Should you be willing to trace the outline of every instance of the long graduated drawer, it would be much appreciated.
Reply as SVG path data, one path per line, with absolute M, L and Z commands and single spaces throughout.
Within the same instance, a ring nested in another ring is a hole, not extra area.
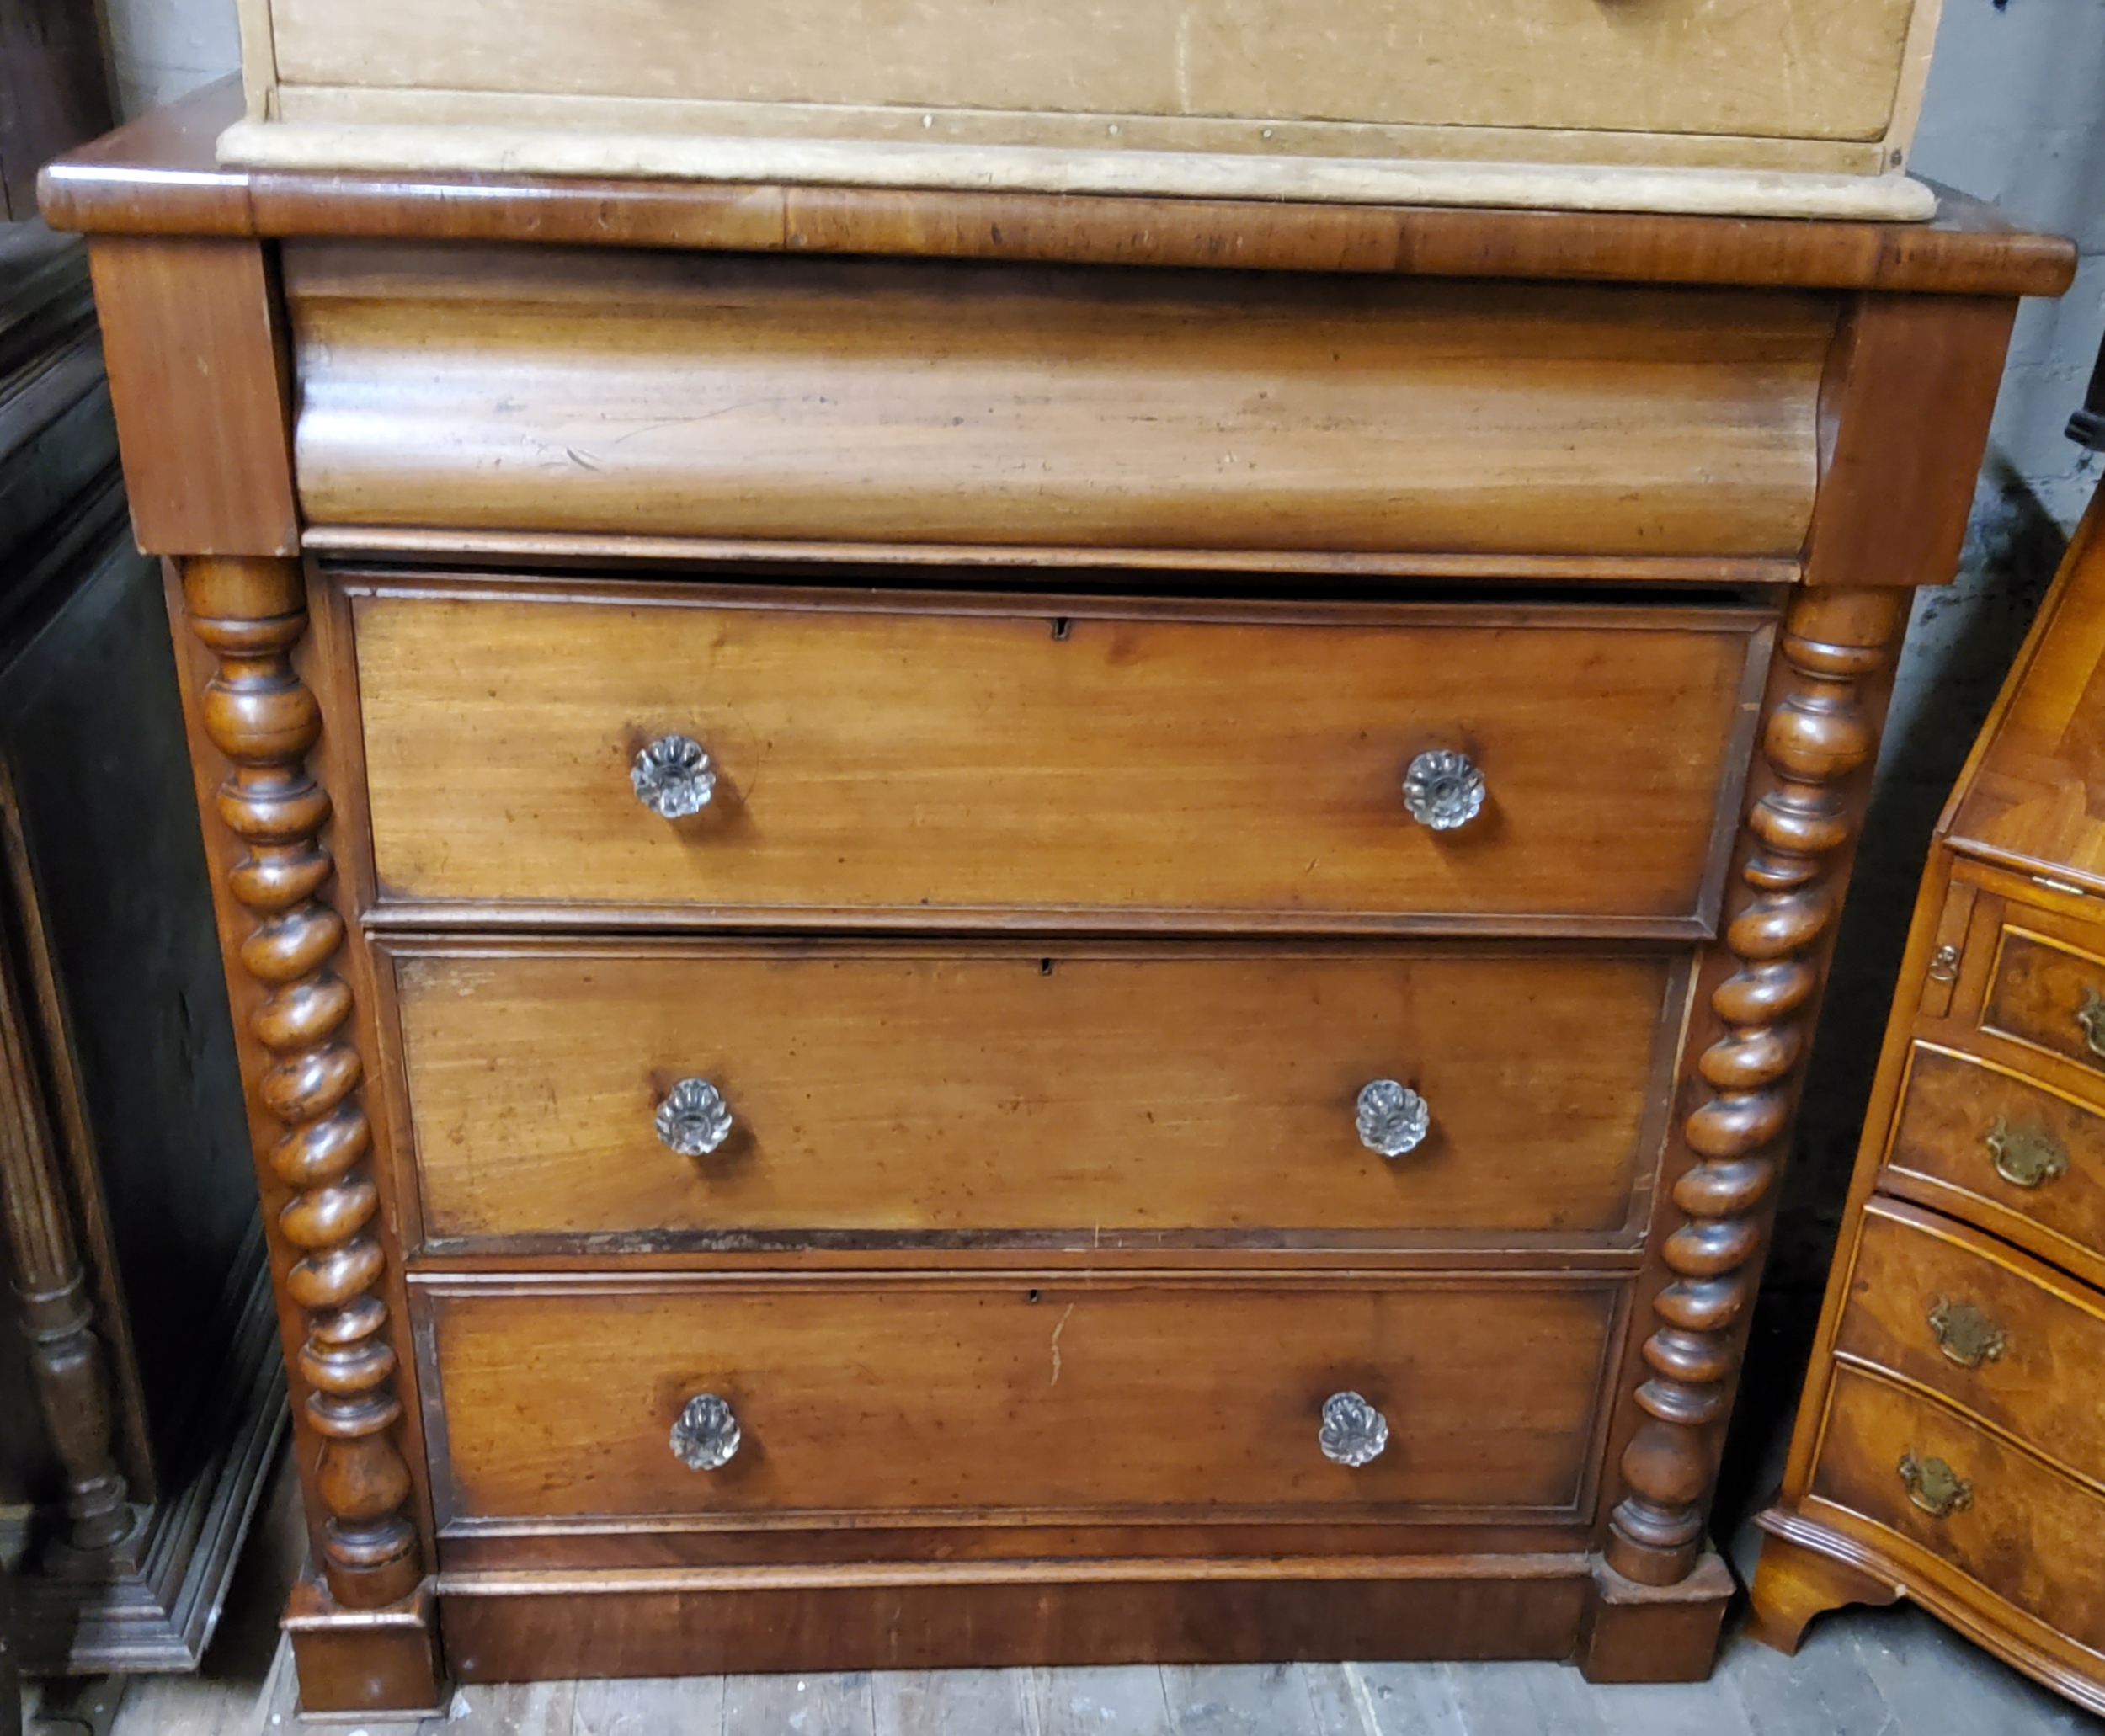
M 1452 921 L 1700 935 L 1717 902 L 1771 629 L 1758 611 L 1688 608 L 1281 605 L 715 589 L 679 584 L 351 580 L 374 860 L 382 903 L 466 917 L 473 905 L 556 907 L 572 919 L 738 917 L 808 926 L 850 918 L 919 927 L 1016 924 L 1060 915 L 1127 929 L 1246 922 L 1372 929 Z
M 553 1522 L 586 1531 L 637 1515 L 693 1528 L 1017 1519 L 1217 1522 L 1389 1516 L 1582 1518 L 1596 1473 L 1591 1446 L 1625 1285 L 1611 1278 L 1533 1275 L 1371 1280 L 1244 1273 L 1218 1277 L 1142 1275 L 688 1280 L 612 1274 L 557 1283 L 440 1281 L 418 1286 L 429 1329 L 425 1395 L 443 1430 L 441 1523 Z M 1325 1406 L 1348 1393 L 1362 1406 Z
M 1435 946 L 870 943 L 553 941 L 390 944 L 425 1241 L 444 1248 L 738 1249 L 835 1245 L 1121 1247 L 1426 1242 L 1634 1248 L 1665 1126 L 1657 1106 L 1687 1004 L 1687 967 L 1676 954 Z M 1383 1115 L 1383 1080 L 1415 1096 Z

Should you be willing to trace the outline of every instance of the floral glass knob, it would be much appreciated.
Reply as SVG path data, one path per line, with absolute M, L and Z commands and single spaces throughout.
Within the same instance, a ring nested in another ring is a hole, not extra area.
M 701 1158 L 714 1153 L 724 1143 L 733 1128 L 733 1116 L 719 1089 L 708 1081 L 696 1078 L 680 1080 L 658 1106 L 655 1117 L 655 1129 L 661 1142 L 684 1158 Z
M 675 1456 L 691 1471 L 707 1471 L 721 1468 L 736 1455 L 743 1439 L 740 1426 L 728 1403 L 716 1393 L 703 1393 L 689 1399 L 670 1430 L 670 1447 Z
M 637 799 L 663 818 L 676 819 L 695 815 L 711 802 L 717 779 L 715 763 L 701 744 L 690 738 L 678 733 L 663 736 L 647 744 L 637 755 L 632 767 L 632 784 Z
M 1395 1158 L 1415 1148 L 1426 1137 L 1430 1125 L 1429 1105 L 1419 1093 L 1393 1079 L 1379 1079 L 1367 1084 L 1358 1094 L 1355 1124 L 1362 1145 L 1387 1158 Z
M 1382 1413 L 1356 1392 L 1345 1391 L 1334 1394 L 1324 1403 L 1319 1441 L 1323 1454 L 1334 1462 L 1355 1469 L 1368 1465 L 1385 1451 L 1388 1441 L 1388 1425 Z
M 1432 829 L 1444 831 L 1462 827 L 1478 815 L 1485 802 L 1486 785 L 1480 770 L 1464 754 L 1436 748 L 1420 753 L 1408 764 L 1403 783 L 1404 804 L 1413 818 Z

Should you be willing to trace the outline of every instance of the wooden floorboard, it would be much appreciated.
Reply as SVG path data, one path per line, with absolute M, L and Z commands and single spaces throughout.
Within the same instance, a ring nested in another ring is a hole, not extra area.
M 1912 1606 L 1843 1611 L 1815 1622 L 1798 1658 L 1785 1659 L 1731 1631 L 1711 1680 L 1687 1685 L 1594 1687 L 1562 1664 L 1364 1664 L 1239 1668 L 1152 1667 L 729 1677 L 493 1685 L 458 1691 L 442 1719 L 310 1723 L 300 1718 L 288 1654 L 272 1640 L 300 1533 L 296 1489 L 280 1480 L 204 1670 L 198 1676 L 141 1679 L 130 1685 L 111 1736 L 2099 1736 L 2105 1726 L 1990 1658 Z

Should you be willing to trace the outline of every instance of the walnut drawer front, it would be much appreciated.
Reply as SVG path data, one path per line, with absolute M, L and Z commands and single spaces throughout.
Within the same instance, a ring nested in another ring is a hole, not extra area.
M 1745 610 L 1185 605 L 707 592 L 666 583 L 584 599 L 552 585 L 456 594 L 378 583 L 353 595 L 373 848 L 381 902 L 454 920 L 480 903 L 631 915 L 997 925 L 1066 912 L 1100 926 L 1212 925 L 1227 919 L 1326 927 L 1441 921 L 1699 934 L 1715 906 L 1769 635 L 1767 617 Z M 632 769 L 644 748 L 676 735 L 707 753 L 715 781 L 706 807 L 669 820 L 638 799 Z M 1422 754 L 1463 754 L 1483 780 L 1481 807 L 1450 830 L 1416 818 L 1404 784 Z
M 2096 1111 L 2038 1082 L 1990 1062 L 1919 1042 L 1911 1050 L 1901 1108 L 1881 1174 L 1882 1185 L 2005 1235 L 2050 1259 L 2096 1259 L 2105 1254 L 2105 1121 Z
M 1847 1305 L 1836 1339 L 1836 1353 L 1924 1386 L 2080 1475 L 2105 1486 L 2105 1398 L 2096 1373 L 2105 1363 L 2105 1297 L 2006 1249 L 1986 1236 L 1905 1205 L 1874 1201 L 1865 1211 Z
M 1266 948 L 1186 940 L 1149 947 L 738 942 L 438 945 L 392 944 L 425 1236 L 434 1243 L 733 1247 L 831 1240 L 888 1243 L 1216 1242 L 1306 1229 L 1353 1246 L 1426 1235 L 1630 1243 L 1661 1135 L 1658 1109 L 1686 997 L 1685 966 L 1665 952 L 1500 951 L 1485 945 Z M 1424 1127 L 1359 1117 L 1362 1091 L 1383 1078 L 1411 1087 L 1429 1107 Z M 675 1094 L 716 1093 L 731 1122 L 690 1129 L 683 1156 Z
M 1836 1369 L 1811 1493 L 1813 1513 L 1897 1556 L 1941 1564 L 2096 1652 L 2105 1652 L 2105 1590 L 2097 1576 L 2098 1538 L 2105 1533 L 2105 1496 L 1938 1403 L 1844 1366 Z
M 442 1411 L 445 1520 L 569 1520 L 657 1515 L 706 1526 L 875 1515 L 965 1520 L 1034 1513 L 1180 1520 L 1497 1510 L 1571 1516 L 1588 1500 L 1595 1419 L 1623 1289 L 1606 1279 L 1319 1281 L 1244 1275 L 1231 1281 L 1178 1277 L 1075 1280 L 1058 1275 L 786 1281 L 610 1279 L 546 1286 L 420 1286 L 429 1331 L 427 1388 Z M 723 1452 L 728 1430 L 690 1408 L 708 1394 L 722 1400 L 737 1427 L 736 1451 L 717 1469 L 691 1469 L 674 1446 Z M 1373 1409 L 1333 1423 L 1333 1451 L 1384 1447 L 1357 1468 L 1325 1456 L 1325 1403 L 1350 1393 Z
M 1982 1029 L 2065 1058 L 2105 1074 L 2105 959 L 2070 943 L 2012 924 L 2001 930 L 1991 982 L 1979 1019 Z

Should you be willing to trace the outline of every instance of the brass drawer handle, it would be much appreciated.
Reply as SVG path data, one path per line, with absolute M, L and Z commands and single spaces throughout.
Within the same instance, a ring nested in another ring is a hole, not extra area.
M 1430 1125 L 1429 1105 L 1416 1091 L 1393 1079 L 1378 1079 L 1366 1085 L 1357 1095 L 1355 1125 L 1362 1142 L 1369 1149 L 1391 1160 L 1415 1148 L 1426 1137 Z
M 653 1121 L 659 1141 L 681 1156 L 695 1159 L 712 1153 L 722 1145 L 733 1129 L 733 1116 L 720 1090 L 706 1079 L 690 1078 L 679 1081 L 659 1105 Z
M 2059 1145 L 2045 1131 L 2033 1127 L 2010 1127 L 2006 1117 L 1998 1116 L 1984 1141 L 2000 1176 L 2015 1186 L 2033 1190 L 2062 1177 L 2068 1169 L 2068 1158 Z
M 2093 1056 L 2105 1058 L 2105 995 L 2095 986 L 2085 985 L 2082 1002 L 2074 1016 L 2084 1036 L 2086 1046 Z
M 638 752 L 632 766 L 632 785 L 638 801 L 663 818 L 678 819 L 695 815 L 711 802 L 717 777 L 713 760 L 700 743 L 685 735 L 673 733 L 655 739 Z
M 740 1426 L 728 1403 L 717 1394 L 705 1393 L 690 1399 L 670 1429 L 670 1447 L 675 1456 L 691 1471 L 708 1471 L 721 1468 L 736 1455 L 743 1439 Z
M 1419 754 L 1407 766 L 1403 785 L 1404 804 L 1413 818 L 1432 829 L 1442 831 L 1458 828 L 1476 817 L 1484 806 L 1486 792 L 1485 781 L 1479 769 L 1464 754 L 1436 748 Z
M 1386 1450 L 1388 1440 L 1388 1424 L 1380 1411 L 1357 1393 L 1347 1390 L 1332 1395 L 1324 1403 L 1319 1445 L 1325 1457 L 1340 1465 L 1356 1469 L 1369 1464 Z
M 1975 1305 L 1941 1297 L 1933 1299 L 1926 1320 L 1946 1359 L 1967 1368 L 1977 1368 L 1984 1362 L 2000 1361 L 2006 1351 L 2008 1342 L 2006 1331 Z
M 1919 1460 L 1912 1452 L 1904 1454 L 1898 1466 L 1899 1473 L 1913 1504 L 1939 1520 L 1972 1507 L 1973 1484 L 1956 1473 L 1944 1460 L 1933 1456 Z

